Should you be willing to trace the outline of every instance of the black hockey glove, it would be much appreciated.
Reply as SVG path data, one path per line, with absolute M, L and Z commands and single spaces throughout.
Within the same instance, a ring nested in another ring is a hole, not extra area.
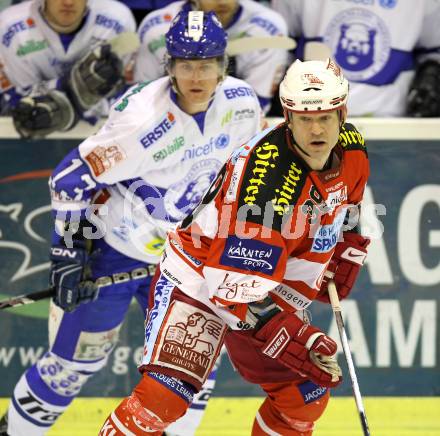
M 77 120 L 73 107 L 66 95 L 58 90 L 50 90 L 47 94 L 23 97 L 12 111 L 12 116 L 15 128 L 22 138 L 41 138 L 53 132 L 67 130 L 74 126 Z
M 440 117 L 440 62 L 433 60 L 427 60 L 418 67 L 408 95 L 407 110 L 407 115 L 414 117 Z
M 104 98 L 109 97 L 120 89 L 124 85 L 123 72 L 123 64 L 117 55 L 112 52 L 110 44 L 105 44 L 97 47 L 85 56 L 75 63 L 69 75 L 62 81 L 77 109 L 81 113 L 90 108 Z
M 97 298 L 98 294 L 98 289 L 95 283 L 90 280 L 90 270 L 89 265 L 90 257 L 86 247 L 88 242 L 81 234 L 81 225 L 79 231 L 73 235 L 73 244 L 68 244 L 71 248 L 67 248 L 64 238 L 57 244 L 52 246 L 50 257 L 51 261 L 50 278 L 50 286 L 54 287 L 56 292 L 54 298 L 54 302 L 66 312 L 72 312 L 79 304 L 90 302 Z

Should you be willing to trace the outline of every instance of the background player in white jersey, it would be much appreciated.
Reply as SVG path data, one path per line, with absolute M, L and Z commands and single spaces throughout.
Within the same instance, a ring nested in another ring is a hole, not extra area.
M 158 435 L 185 412 L 191 397 L 201 387 L 224 341 L 235 369 L 249 382 L 259 384 L 266 394 L 254 421 L 252 435 L 311 436 L 316 422 L 327 407 L 330 389 L 341 384 L 342 375 L 336 359 L 337 344 L 323 332 L 304 319 L 304 310 L 316 299 L 327 301 L 328 272 L 332 276 L 341 299 L 349 294 L 366 256 L 369 240 L 358 233 L 353 219 L 344 227 L 348 210 L 358 211 L 369 173 L 368 159 L 363 139 L 352 124 L 345 123 L 348 83 L 333 60 L 294 62 L 279 86 L 286 121 L 257 135 L 232 155 L 200 204 L 174 231 L 169 232 L 162 258 L 152 285 L 148 316 L 145 326 L 145 346 L 141 369 L 142 378 L 129 397 L 125 398 L 104 423 L 100 435 Z M 169 389 L 172 384 L 180 385 L 179 391 Z
M 329 49 L 331 54 L 343 69 L 345 75 L 350 82 L 350 97 L 348 108 L 352 116 L 401 116 L 405 115 L 431 117 L 440 115 L 440 3 L 436 0 L 422 0 L 418 2 L 389 0 L 345 1 L 323 0 L 272 0 L 272 7 L 282 14 L 288 23 L 289 33 L 297 39 L 296 56 L 301 60 L 308 51 L 307 43 L 323 42 Z
M 124 89 L 125 84 L 123 79 L 124 67 L 123 62 L 105 42 L 111 40 L 123 32 L 134 32 L 136 28 L 132 13 L 126 6 L 116 0 L 31 0 L 10 7 L 0 13 L 0 62 L 3 68 L 0 84 L 0 111 L 4 114 L 12 114 L 16 128 L 23 137 L 41 137 L 57 130 L 66 130 L 72 127 L 80 117 L 93 122 L 107 110 L 107 98 Z
M 200 9 L 204 11 L 214 11 L 227 31 L 229 40 L 247 36 L 267 37 L 287 34 L 286 24 L 282 16 L 269 8 L 252 0 L 199 0 L 195 1 L 177 1 L 162 9 L 152 12 L 146 16 L 139 27 L 138 31 L 141 41 L 141 46 L 135 68 L 135 80 L 151 80 L 163 76 L 165 72 L 165 51 L 164 36 L 173 17 L 181 10 Z M 272 98 L 285 71 L 287 64 L 287 52 L 283 50 L 271 50 L 267 49 L 240 54 L 230 60 L 230 75 L 241 78 L 250 84 L 256 92 L 265 113 L 269 110 Z
M 21 378 L 16 385 L 8 413 L 8 433 L 13 436 L 42 435 L 68 406 L 91 375 L 103 368 L 117 340 L 120 327 L 133 295 L 144 310 L 147 305 L 149 285 L 161 252 L 166 232 L 194 209 L 232 151 L 259 131 L 261 112 L 258 100 L 249 85 L 243 81 L 225 75 L 225 51 L 227 36 L 214 14 L 195 11 L 180 13 L 167 34 L 168 76 L 153 82 L 132 87 L 112 108 L 108 120 L 98 133 L 85 140 L 58 165 L 51 178 L 52 205 L 57 218 L 57 232 L 53 234 L 51 282 L 56 289 L 55 304 L 51 305 L 49 318 L 50 348 Z M 191 435 L 200 420 L 205 404 L 195 399 L 192 417 L 172 432 Z M 102 277 L 127 277 L 125 283 L 109 283 L 98 291 L 92 281 Z M 101 203 L 96 216 L 90 218 L 90 208 Z M 98 230 L 92 229 L 86 217 L 97 223 Z

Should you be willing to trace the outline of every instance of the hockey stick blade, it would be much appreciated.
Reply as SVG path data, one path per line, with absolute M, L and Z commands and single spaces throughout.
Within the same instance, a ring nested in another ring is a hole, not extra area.
M 11 308 L 24 305 L 33 303 L 38 301 L 44 299 L 51 297 L 55 294 L 55 290 L 53 288 L 49 288 L 44 290 L 22 295 L 15 297 L 10 298 L 6 300 L 0 301 L 0 310 L 5 309 Z
M 323 43 L 315 41 L 312 41 L 305 44 L 304 51 L 304 60 L 308 61 L 311 60 L 319 60 L 323 61 L 328 58 L 332 58 L 333 56 L 328 46 Z
M 112 39 L 108 41 L 111 47 L 112 52 L 121 58 L 126 55 L 136 51 L 139 48 L 140 44 L 139 36 L 134 32 L 122 32 Z
M 282 49 L 287 50 L 294 49 L 297 45 L 295 40 L 289 37 L 285 36 L 254 37 L 247 37 L 239 38 L 229 41 L 227 46 L 226 51 L 229 56 L 234 56 L 248 52 L 265 49 Z

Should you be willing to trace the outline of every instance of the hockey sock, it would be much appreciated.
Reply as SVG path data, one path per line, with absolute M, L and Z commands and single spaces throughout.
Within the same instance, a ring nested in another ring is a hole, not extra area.
M 192 400 L 194 392 L 192 386 L 175 378 L 154 372 L 145 373 L 131 395 L 123 400 L 117 408 L 108 417 L 100 431 L 99 436 L 146 435 L 150 436 L 161 435 L 169 424 L 183 416 Z

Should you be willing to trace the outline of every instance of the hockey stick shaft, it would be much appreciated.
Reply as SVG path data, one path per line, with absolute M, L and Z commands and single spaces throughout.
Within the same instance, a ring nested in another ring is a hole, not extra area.
M 115 273 L 110 276 L 104 276 L 95 280 L 95 284 L 100 288 L 114 284 L 124 283 L 129 281 L 142 279 L 148 276 L 153 276 L 156 268 L 152 265 L 149 266 L 145 268 L 140 267 L 128 272 Z M 34 303 L 43 299 L 49 298 L 55 295 L 55 288 L 48 288 L 48 289 L 37 291 L 0 301 L 0 310 L 24 305 Z
M 345 328 L 339 299 L 336 286 L 333 280 L 330 280 L 328 286 L 328 291 L 331 304 L 335 317 L 339 333 L 350 376 L 355 400 L 359 414 L 364 436 L 370 436 L 370 432 L 358 382 L 352 357 Z
M 10 298 L 6 300 L 0 301 L 0 310 L 20 306 L 30 304 L 40 300 L 45 299 L 51 297 L 55 294 L 55 288 L 49 288 L 44 290 L 33 292 L 28 294 L 24 294 L 19 296 Z

